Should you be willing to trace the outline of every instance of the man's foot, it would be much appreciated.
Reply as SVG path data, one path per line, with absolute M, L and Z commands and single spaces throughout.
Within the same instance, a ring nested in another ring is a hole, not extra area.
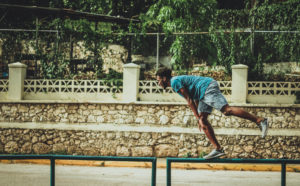
M 204 156 L 204 159 L 211 159 L 219 157 L 225 155 L 224 151 L 222 150 L 217 150 L 215 149 L 211 151 L 208 155 Z
M 266 138 L 265 137 L 267 134 L 269 125 L 268 124 L 267 118 L 264 119 L 264 120 L 260 122 L 260 127 L 262 134 L 262 138 Z

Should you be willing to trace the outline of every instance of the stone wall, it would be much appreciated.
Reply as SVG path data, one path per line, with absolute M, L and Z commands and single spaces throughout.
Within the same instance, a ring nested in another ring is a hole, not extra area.
M 1 129 L 0 133 L 1 137 L 0 148 L 1 153 L 41 154 L 47 154 L 52 153 L 61 154 L 115 156 L 145 156 L 168 157 L 197 157 L 204 153 L 208 153 L 211 149 L 210 144 L 203 134 L 182 134 L 160 133 L 132 132 L 110 132 L 78 131 L 73 130 L 65 131 L 53 130 L 5 129 Z M 224 145 L 224 149 L 228 158 L 285 158 L 300 159 L 300 137 L 269 137 L 262 139 L 257 136 L 229 136 L 221 135 L 217 137 L 220 143 Z
M 196 122 L 189 108 L 183 104 L 119 104 L 79 103 L 0 103 L 0 153 L 45 154 L 49 153 L 83 155 L 126 156 L 187 157 L 198 157 L 211 150 L 211 145 L 203 133 L 198 131 Z M 300 108 L 296 106 L 292 107 L 286 107 L 242 106 L 246 110 L 257 115 L 270 118 L 270 128 L 269 135 L 264 139 L 260 139 L 260 132 L 253 123 L 234 117 L 226 117 L 215 110 L 209 119 L 215 129 L 217 137 L 224 148 L 228 158 L 300 158 Z
M 92 123 L 137 124 L 191 127 L 196 127 L 196 121 L 192 112 L 186 104 L 108 104 L 86 103 L 34 103 L 17 103 L 13 104 L 7 103 L 0 104 L 0 122 L 42 122 L 77 123 Z M 241 107 L 245 110 L 256 115 L 269 118 L 271 128 L 286 128 L 290 129 L 295 128 L 300 128 L 300 107 L 282 107 L 278 106 L 269 107 L 259 106 L 247 106 Z M 213 127 L 238 128 L 256 128 L 256 125 L 246 120 L 235 117 L 226 117 L 220 112 L 215 110 L 209 118 Z

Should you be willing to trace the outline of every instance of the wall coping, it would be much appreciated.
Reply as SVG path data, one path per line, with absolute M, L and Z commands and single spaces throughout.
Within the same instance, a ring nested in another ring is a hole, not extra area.
M 238 65 L 234 65 L 233 64 L 232 69 L 248 69 L 248 66 L 243 64 L 236 64 Z
M 140 66 L 134 63 L 127 63 L 129 64 L 124 64 L 123 67 L 126 68 L 140 68 Z
M 0 129 L 4 128 L 5 129 L 13 128 L 20 129 L 30 129 L 53 130 L 59 130 L 92 131 L 117 132 L 136 132 L 159 133 L 182 134 L 195 134 L 204 135 L 203 131 L 199 131 L 198 127 L 194 127 L 190 128 L 177 126 L 155 126 L 147 125 L 125 124 L 119 124 L 103 123 L 99 124 L 91 123 L 73 124 L 65 123 L 56 123 L 50 122 L 46 123 L 36 122 L 0 122 Z M 251 136 L 255 135 L 256 136 L 260 136 L 261 134 L 260 130 L 256 129 L 240 128 L 221 128 L 215 127 L 214 130 L 217 135 L 236 135 Z M 300 129 L 275 129 L 271 128 L 268 133 L 268 136 L 300 136 Z
M 16 103 L 23 104 L 21 103 L 28 104 L 78 104 L 118 104 L 131 105 L 129 104 L 138 105 L 187 105 L 187 103 L 185 102 L 162 102 L 136 101 L 132 102 L 118 101 L 86 101 L 66 100 L 0 100 L 0 104 L 6 103 L 9 104 L 9 103 L 16 104 Z M 230 106 L 245 107 L 274 107 L 279 108 L 277 107 L 284 108 L 300 108 L 300 104 L 262 104 L 242 103 L 229 103 Z
M 27 65 L 24 64 L 19 62 L 14 63 L 8 64 L 8 67 L 11 68 L 27 68 Z

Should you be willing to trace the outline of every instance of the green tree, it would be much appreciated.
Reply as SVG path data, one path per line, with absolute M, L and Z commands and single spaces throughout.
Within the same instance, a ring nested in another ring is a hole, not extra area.
M 288 32 L 287 31 L 300 31 L 300 17 L 299 15 L 300 5 L 298 0 L 289 0 L 284 2 L 280 2 L 276 0 L 262 0 L 257 1 L 248 8 L 243 10 L 218 10 L 211 21 L 210 34 L 215 47 L 217 50 L 217 64 L 225 66 L 229 73 L 231 70 L 231 65 L 238 63 L 249 65 L 249 80 L 259 80 L 266 79 L 263 73 L 263 63 L 299 61 L 300 51 L 299 47 L 300 43 L 300 33 Z M 243 31 L 247 29 L 249 31 L 262 31 L 258 33 L 251 32 L 249 33 L 238 33 L 235 31 Z M 263 31 L 284 31 L 281 33 L 267 33 Z M 226 31 L 231 33 L 223 33 Z
M 207 31 L 209 27 L 209 21 L 211 19 L 216 7 L 216 0 L 159 0 L 149 8 L 146 14 L 141 16 L 144 28 L 143 29 L 148 31 L 155 30 L 161 32 L 167 33 L 169 36 L 174 38 L 169 51 L 172 57 L 171 63 L 172 63 L 174 69 L 178 70 L 187 69 L 195 59 L 207 59 L 211 54 L 211 49 L 207 43 L 209 42 L 209 38 L 201 35 L 171 35 L 174 33 L 179 33 L 196 32 Z

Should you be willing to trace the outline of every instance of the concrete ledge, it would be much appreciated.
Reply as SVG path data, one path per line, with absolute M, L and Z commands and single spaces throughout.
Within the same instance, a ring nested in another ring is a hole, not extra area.
M 203 131 L 200 132 L 198 128 L 194 127 L 195 128 L 190 128 L 174 126 L 169 127 L 165 126 L 134 125 L 124 124 L 103 124 L 105 123 L 97 124 L 77 124 L 55 123 L 39 123 L 27 122 L 23 123 L 9 122 L 0 122 L 0 127 L 5 129 L 9 128 L 30 129 L 37 129 L 52 130 L 50 129 L 59 130 L 73 130 L 96 131 L 101 131 L 124 132 L 135 132 L 158 133 L 166 133 L 195 134 L 199 134 L 204 135 Z M 214 128 L 216 135 L 238 135 L 251 136 L 256 135 L 260 136 L 261 132 L 257 129 L 235 128 Z M 300 129 L 269 129 L 268 136 L 300 136 Z
M 139 101 L 130 102 L 122 101 L 87 101 L 67 100 L 0 100 L 0 104 L 5 103 L 10 104 L 10 103 L 14 104 L 18 103 L 19 104 L 24 103 L 29 104 L 27 103 L 38 104 L 125 104 L 146 105 L 187 105 L 187 103 L 185 102 L 159 102 Z M 300 108 L 300 104 L 262 104 L 242 103 L 230 103 L 228 104 L 232 106 L 243 107 L 262 107 L 273 108 L 271 107 L 280 108 Z

